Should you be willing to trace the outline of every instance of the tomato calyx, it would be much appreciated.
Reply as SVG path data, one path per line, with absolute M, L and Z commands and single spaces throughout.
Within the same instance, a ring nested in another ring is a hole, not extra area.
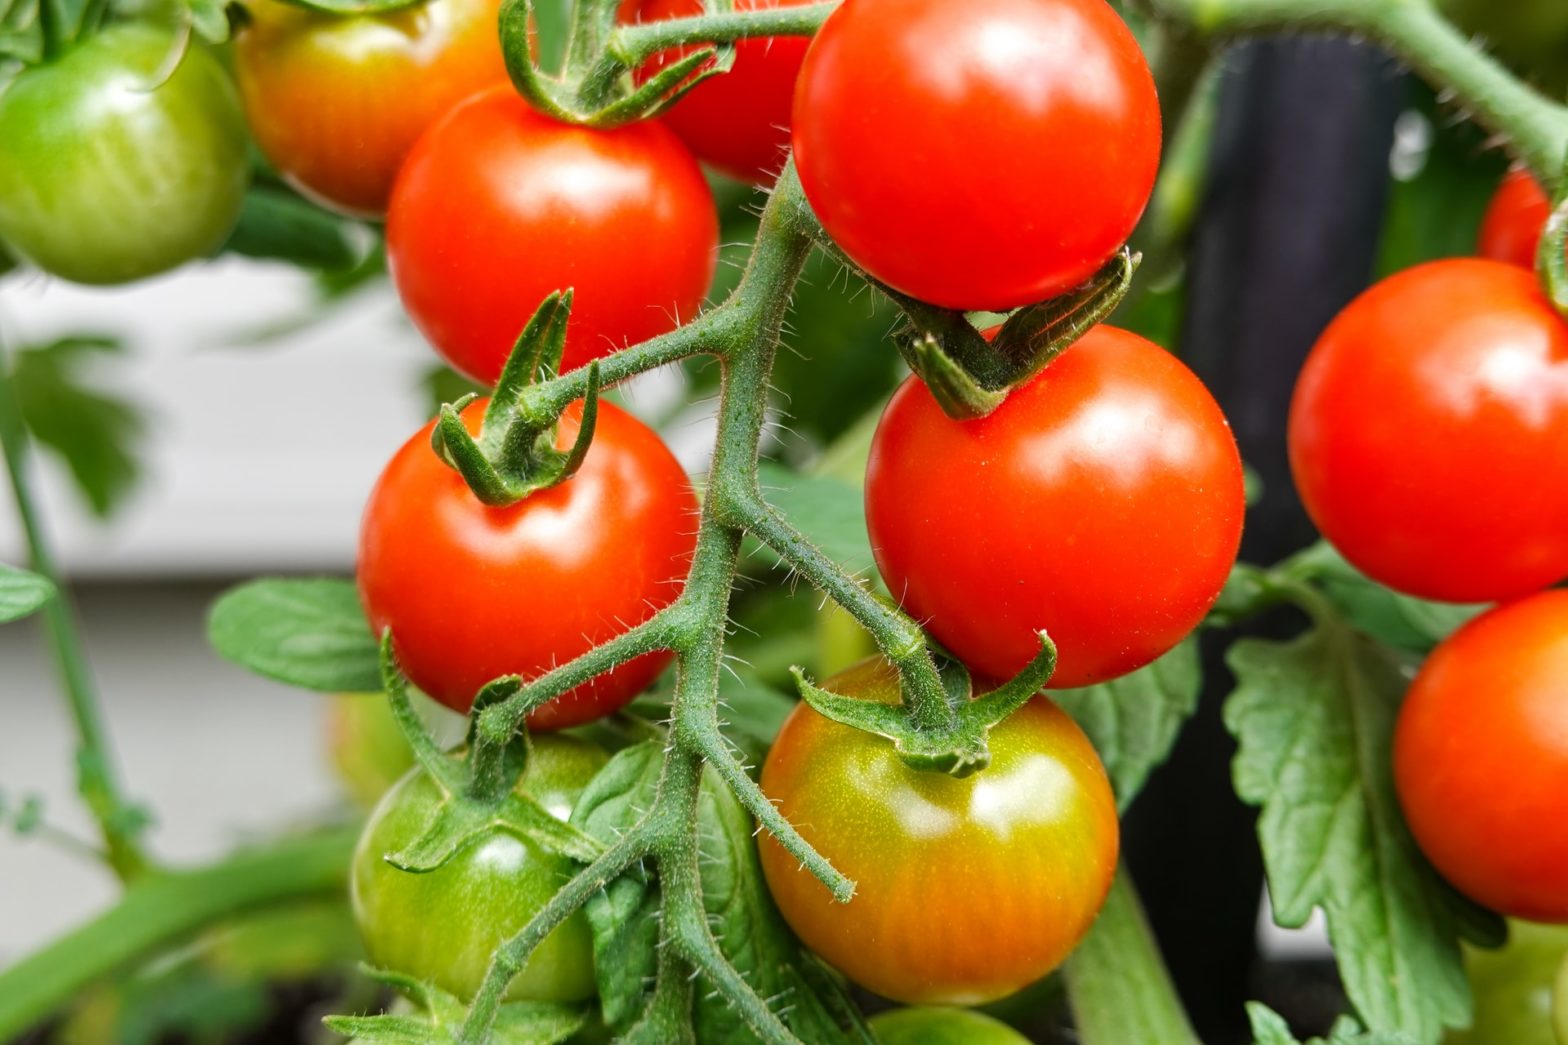
M 990 343 L 962 314 L 936 308 L 881 287 L 905 311 L 909 327 L 896 343 L 906 362 L 930 389 L 944 413 L 957 420 L 971 420 L 986 416 L 998 408 L 1013 388 L 1029 380 L 1091 328 L 1108 317 L 1126 295 L 1142 256 L 1124 246 L 1091 280 L 1071 292 L 1019 310 L 1008 318 Z
M 431 1045 L 449 1045 L 458 1040 L 469 1007 L 454 995 L 426 981 L 389 970 L 361 964 L 361 971 L 370 979 L 401 994 L 413 1002 L 417 1012 L 406 1014 L 394 1012 L 363 1016 L 332 1015 L 322 1021 L 330 1029 L 355 1041 Z M 525 1001 L 501 1005 L 495 1030 L 490 1040 L 501 1043 L 565 1039 L 586 1026 L 592 1014 L 588 1006 L 551 1002 Z
M 597 361 L 590 364 L 580 426 L 572 446 L 565 451 L 556 448 L 556 414 L 543 415 L 532 409 L 525 395 L 528 386 L 555 376 L 564 353 L 567 324 L 571 309 L 572 291 L 552 293 L 537 309 L 519 337 L 486 408 L 478 438 L 471 435 L 460 414 L 478 396 L 471 394 L 443 406 L 431 436 L 432 448 L 450 466 L 459 472 L 480 502 L 495 507 L 505 507 L 572 477 L 579 469 L 590 446 L 596 424 L 600 374 Z
M 1536 270 L 1549 299 L 1558 313 L 1568 320 L 1568 256 L 1564 255 L 1568 247 L 1568 162 L 1564 163 L 1563 171 L 1550 195 L 1551 211 L 1540 239 L 1535 261 Z
M 957 660 L 936 656 L 945 698 L 953 713 L 951 728 L 935 729 L 920 726 L 906 686 L 902 704 L 890 704 L 834 693 L 812 684 L 799 667 L 791 669 L 803 701 L 828 719 L 890 740 L 903 761 L 914 769 L 963 777 L 986 768 L 991 763 L 986 735 L 1030 699 L 1048 682 L 1057 664 L 1057 649 L 1047 633 L 1040 631 L 1041 650 L 1020 673 L 997 688 L 977 696 L 968 670 Z
M 407 680 L 398 667 L 388 631 L 381 639 L 380 656 L 383 684 L 396 720 L 421 766 L 444 795 L 415 840 L 402 849 L 384 854 L 385 860 L 401 871 L 426 874 L 441 867 L 472 842 L 495 831 L 505 831 L 555 853 L 588 864 L 604 849 L 595 839 L 556 817 L 536 802 L 515 790 L 531 752 L 526 728 L 513 729 L 504 739 L 487 737 L 479 725 L 483 709 L 514 694 L 521 680 L 505 677 L 485 687 L 476 699 L 467 744 L 450 753 L 440 750 L 410 701 Z

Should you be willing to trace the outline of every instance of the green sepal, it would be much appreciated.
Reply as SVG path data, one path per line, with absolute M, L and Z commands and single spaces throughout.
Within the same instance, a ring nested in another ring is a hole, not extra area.
M 597 127 L 611 127 L 659 115 L 667 110 L 698 85 L 715 76 L 729 72 L 734 67 L 735 49 L 731 43 L 700 48 L 665 66 L 644 82 L 632 93 L 610 104 L 587 118 L 586 122 Z
M 968 671 L 955 660 L 937 657 L 945 694 L 956 715 L 953 729 L 938 732 L 920 728 L 906 706 L 843 696 L 813 685 L 798 666 L 791 669 L 803 701 L 828 719 L 890 740 L 903 760 L 913 768 L 960 777 L 985 769 L 991 760 L 986 739 L 990 729 L 1011 715 L 1042 688 L 1054 672 L 1057 660 L 1057 649 L 1044 631 L 1040 632 L 1041 651 L 1016 677 L 980 697 L 971 697 L 973 690 Z
M 957 420 L 971 420 L 985 417 L 999 407 L 1006 397 L 1006 389 L 987 389 L 953 356 L 944 351 L 942 343 L 935 335 L 928 332 L 898 341 L 900 352 L 912 371 L 922 379 L 945 414 Z
M 556 416 L 539 416 L 525 394 L 529 386 L 556 376 L 563 354 L 572 300 L 572 290 L 553 292 L 539 305 L 516 342 L 485 411 L 477 438 L 471 435 L 460 414 L 476 398 L 472 393 L 442 407 L 431 436 L 432 449 L 450 466 L 459 472 L 480 502 L 499 508 L 514 504 L 535 492 L 561 483 L 574 475 L 586 457 L 596 427 L 601 379 L 598 361 L 591 362 L 577 436 L 566 452 L 555 448 Z
M 513 792 L 495 806 L 453 793 L 435 809 L 420 836 L 403 849 L 384 854 L 384 860 L 401 870 L 412 873 L 427 873 L 442 867 L 476 838 L 501 830 L 536 844 L 549 851 L 585 863 L 599 855 L 603 848 L 594 839 L 552 815 L 530 799 Z
M 1009 386 L 1029 380 L 1092 328 L 1110 316 L 1129 291 L 1134 273 L 1143 258 L 1124 246 L 1088 282 L 1064 295 L 1018 310 L 1003 325 L 992 344 L 995 351 L 1007 362 Z
M 361 970 L 369 979 L 401 992 L 418 1006 L 419 1011 L 407 1014 L 384 1014 L 369 1016 L 328 1016 L 322 1021 L 328 1029 L 358 1041 L 403 1045 L 456 1045 L 468 1009 L 458 998 L 426 982 L 397 973 L 361 965 Z M 519 1002 L 500 1006 L 494 1026 L 485 1040 L 493 1045 L 555 1045 L 572 1037 L 587 1025 L 591 1013 L 587 1006 L 537 1002 Z
M 57 595 L 57 589 L 50 580 L 32 572 L 0 564 L 0 624 L 26 617 L 37 611 Z

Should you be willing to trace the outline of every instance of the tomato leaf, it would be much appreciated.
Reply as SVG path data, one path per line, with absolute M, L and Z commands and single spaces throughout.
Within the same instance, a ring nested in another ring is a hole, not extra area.
M 246 194 L 238 223 L 221 251 L 264 260 L 275 260 L 310 269 L 340 271 L 352 269 L 364 261 L 373 246 L 374 238 L 361 224 L 329 213 L 282 187 L 258 182 Z M 223 8 L 218 4 L 217 9 L 221 18 Z
M 1240 744 L 1232 771 L 1238 796 L 1262 809 L 1258 828 L 1276 922 L 1285 927 L 1301 927 L 1316 906 L 1323 908 L 1346 992 L 1369 1029 L 1384 1034 L 1404 1034 L 1419 1042 L 1437 1041 L 1445 1027 L 1463 1027 L 1470 1019 L 1471 1001 L 1458 940 L 1501 941 L 1502 921 L 1462 898 L 1437 875 L 1418 850 L 1401 815 L 1393 783 L 1390 753 L 1395 715 L 1408 677 L 1401 659 L 1324 611 L 1315 629 L 1288 643 L 1248 640 L 1233 645 L 1227 658 L 1238 684 L 1225 709 L 1225 722 Z
M 1089 687 L 1056 691 L 1050 694 L 1088 734 L 1105 765 L 1121 810 L 1125 810 L 1142 788 L 1150 773 L 1165 761 L 1185 722 L 1197 708 L 1202 681 L 1197 639 L 1189 638 L 1148 666 L 1116 680 Z
M 1266 1006 L 1257 1002 L 1249 1002 L 1246 1007 L 1254 1039 L 1254 1045 L 1410 1045 L 1415 1040 L 1405 1035 L 1367 1032 L 1352 1017 L 1342 1016 L 1332 1027 L 1328 1038 L 1315 1037 L 1304 1043 L 1298 1042 L 1285 1020 Z
M 56 595 L 56 588 L 48 579 L 31 572 L 0 564 L 0 624 L 24 618 L 35 612 Z
M 403 993 L 422 1010 L 413 1014 L 386 1014 L 371 1016 L 327 1016 L 323 1021 L 328 1028 L 356 1040 L 401 1045 L 455 1045 L 467 1011 L 466 1005 L 454 996 L 430 984 L 392 971 L 362 967 L 368 976 Z M 587 1024 L 589 1013 L 586 1007 L 542 1002 L 520 1002 L 500 1006 L 493 1028 L 485 1040 L 496 1045 L 554 1045 L 573 1036 Z
M 227 12 L 228 0 L 185 0 L 185 4 L 192 29 L 207 44 L 220 44 L 228 40 L 230 33 L 230 24 Z
M 712 771 L 706 772 L 699 802 L 698 842 L 702 884 L 710 925 L 724 955 L 803 1041 L 871 1040 L 839 979 L 814 963 L 784 925 L 763 882 L 753 836 L 754 822 Z M 640 868 L 620 878 L 586 905 L 595 945 L 595 964 L 605 1022 L 618 1031 L 632 1026 L 644 1008 L 656 974 L 659 927 L 658 894 L 646 868 Z M 648 742 L 621 751 L 594 780 L 574 808 L 572 822 L 607 845 L 633 827 L 653 801 L 663 760 L 663 746 Z M 749 1040 L 749 1031 L 721 997 L 702 995 L 694 1018 L 698 1041 Z
M 769 502 L 788 507 L 780 512 L 821 551 L 853 574 L 866 574 L 874 571 L 875 565 L 866 529 L 863 495 L 854 485 L 837 478 L 804 475 L 772 462 L 764 462 L 759 469 L 759 481 Z M 776 565 L 780 562 L 769 549 L 759 548 L 756 556 Z
M 221 656 L 257 674 L 297 687 L 324 692 L 377 692 L 382 689 L 378 645 L 364 617 L 354 583 L 337 579 L 273 579 L 252 581 L 225 592 L 212 606 L 208 620 L 208 641 Z
M 1357 570 L 1326 542 L 1322 542 L 1292 558 L 1284 569 L 1315 583 L 1345 615 L 1352 625 L 1371 637 L 1398 648 L 1420 653 L 1426 652 L 1466 622 L 1489 607 L 1482 605 L 1461 605 L 1431 602 L 1400 594 L 1378 584 Z
M 13 379 L 25 423 L 39 443 L 61 456 L 93 514 L 106 518 L 133 487 L 140 473 L 136 455 L 146 430 L 143 412 L 124 400 L 91 387 L 83 379 L 82 370 L 94 359 L 121 352 L 123 347 L 115 338 L 92 335 L 74 335 L 18 351 L 13 357 Z

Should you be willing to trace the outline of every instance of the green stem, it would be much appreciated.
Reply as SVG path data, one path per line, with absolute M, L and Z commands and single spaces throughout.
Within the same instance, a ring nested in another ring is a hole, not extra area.
M 1442 16 L 1428 0 L 1148 0 L 1158 14 L 1206 34 L 1233 35 L 1273 30 L 1323 28 L 1364 35 L 1388 48 L 1434 86 L 1448 91 L 1485 126 L 1504 135 L 1517 153 L 1547 185 L 1557 186 L 1564 175 L 1560 163 L 1568 136 L 1568 109 L 1525 84 Z
M 1568 179 L 1564 179 L 1553 194 L 1551 202 L 1552 209 L 1538 246 L 1535 267 L 1553 305 L 1561 314 L 1568 318 Z
M 78 788 L 99 826 L 110 867 L 126 882 L 150 867 L 137 836 L 145 820 L 140 811 L 124 796 L 116 775 L 100 705 L 67 591 L 41 522 L 30 478 L 30 441 L 8 358 L 0 353 L 0 439 L 18 516 L 26 538 L 32 570 L 52 581 L 59 593 L 43 606 L 43 620 L 77 734 Z
M 10 1040 L 50 1017 L 92 983 L 177 944 L 216 921 L 253 909 L 310 896 L 340 894 L 358 830 L 337 831 L 281 841 L 266 849 L 237 854 L 211 866 L 193 870 L 150 872 L 131 885 L 111 909 L 0 973 L 0 1040 Z
M 1064 966 L 1064 975 L 1080 1043 L 1084 1045 L 1122 1045 L 1145 1042 L 1163 1045 L 1201 1045 L 1188 1020 L 1148 926 L 1134 886 L 1124 868 L 1119 868 L 1111 890 L 1094 926 Z
M 610 37 L 607 51 L 626 68 L 634 68 L 659 51 L 702 43 L 728 43 L 756 36 L 811 36 L 838 6 L 837 2 L 795 6 L 783 6 L 721 12 L 621 26 Z

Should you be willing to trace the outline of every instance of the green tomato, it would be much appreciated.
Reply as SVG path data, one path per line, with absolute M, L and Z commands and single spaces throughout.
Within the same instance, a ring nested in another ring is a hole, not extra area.
M 383 860 L 386 853 L 399 850 L 420 837 L 442 797 L 438 785 L 418 767 L 385 795 L 367 822 L 353 860 L 350 886 L 355 917 L 372 964 L 429 981 L 467 1001 L 479 988 L 496 946 L 517 933 L 578 869 L 572 861 L 501 829 L 472 841 L 439 869 L 421 875 L 402 871 Z M 506 999 L 565 1002 L 588 999 L 595 991 L 591 933 L 586 917 L 579 910 L 547 937 L 509 987 Z M 572 737 L 535 735 L 531 755 L 516 789 L 565 821 L 580 793 L 608 759 L 601 749 Z
M 1568 949 L 1568 929 L 1510 920 L 1508 944 L 1497 950 L 1466 948 L 1465 962 L 1474 997 L 1473 1025 L 1467 1030 L 1449 1034 L 1444 1045 L 1559 1045 L 1552 1026 L 1553 980 Z
M 371 808 L 414 765 L 414 756 L 391 711 L 389 701 L 381 694 L 338 694 L 331 698 L 326 726 L 326 741 L 331 762 L 343 787 L 354 801 L 365 808 Z
M 1556 977 L 1552 1004 L 1553 1022 L 1559 1045 L 1568 1045 L 1568 956 L 1566 954 Z
M 201 46 L 190 46 L 170 72 L 179 44 L 169 32 L 129 22 L 107 28 L 51 63 L 26 69 L 0 92 L 0 139 L 6 150 L 0 169 L 0 236 L 16 253 L 45 271 L 82 284 L 119 284 L 160 273 L 219 248 L 236 223 L 248 180 L 245 128 L 235 88 L 219 62 Z
M 967 1009 L 943 1007 L 919 1007 L 889 1011 L 872 1018 L 869 1023 L 880 1045 L 1028 1045 L 1028 1039 L 1006 1024 L 989 1016 Z

